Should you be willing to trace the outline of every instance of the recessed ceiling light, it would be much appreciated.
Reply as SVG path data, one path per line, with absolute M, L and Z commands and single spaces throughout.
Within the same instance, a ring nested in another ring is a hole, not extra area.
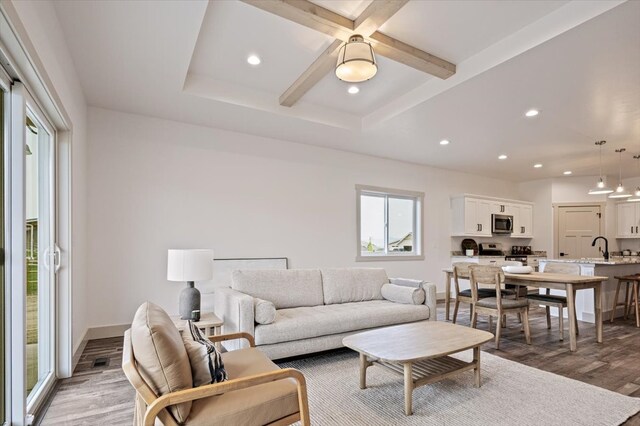
M 572 171 L 564 171 L 563 174 L 566 175 L 571 175 L 572 173 Z
M 539 163 L 536 164 L 535 163 L 533 167 L 536 168 L 542 168 L 543 166 L 543 164 Z
M 498 159 L 500 160 L 504 160 L 508 158 L 507 155 L 503 154 L 501 155 L 499 155 Z
M 525 114 L 526 117 L 534 117 L 538 115 L 539 113 L 539 111 L 535 109 L 528 110 Z
M 356 86 L 350 86 L 348 89 L 348 93 L 351 94 L 355 94 L 359 93 L 360 89 Z
M 247 58 L 247 62 L 251 65 L 258 65 L 261 63 L 261 59 L 256 55 L 251 55 Z
M 440 145 L 447 145 L 451 142 L 448 140 L 444 139 L 440 141 Z

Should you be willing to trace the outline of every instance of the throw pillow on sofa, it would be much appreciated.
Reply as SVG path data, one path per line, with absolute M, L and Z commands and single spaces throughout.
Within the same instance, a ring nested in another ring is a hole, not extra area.
M 182 333 L 182 337 L 189 359 L 191 366 L 194 387 L 226 381 L 228 377 L 221 357 L 213 342 L 205 337 L 197 326 L 188 320 L 188 325 Z
M 420 280 L 401 278 L 390 278 L 389 281 L 392 285 L 393 284 L 401 286 L 412 287 L 416 288 L 420 287 L 424 284 L 424 280 Z
M 424 303 L 426 295 L 423 289 L 392 284 L 384 284 L 381 289 L 381 292 L 384 299 L 397 303 L 418 305 Z
M 262 299 L 258 298 L 254 298 L 254 318 L 256 323 L 263 324 L 270 324 L 274 322 L 276 315 L 276 310 L 275 306 L 272 302 Z

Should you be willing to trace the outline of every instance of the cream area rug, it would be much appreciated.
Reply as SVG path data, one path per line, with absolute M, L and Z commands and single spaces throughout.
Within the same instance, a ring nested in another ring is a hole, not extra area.
M 527 366 L 483 352 L 481 356 L 482 388 L 474 388 L 473 371 L 464 372 L 443 381 L 415 389 L 413 393 L 413 416 L 404 416 L 403 377 L 375 365 L 367 369 L 367 389 L 359 390 L 359 362 L 357 353 L 345 350 L 282 363 L 281 367 L 292 367 L 301 370 L 307 379 L 311 421 L 313 425 L 328 426 L 365 425 L 369 426 L 396 425 L 510 425 L 546 425 L 568 426 L 573 425 L 619 425 L 640 411 L 640 400 Z M 471 360 L 471 352 L 466 352 L 457 356 L 467 361 Z

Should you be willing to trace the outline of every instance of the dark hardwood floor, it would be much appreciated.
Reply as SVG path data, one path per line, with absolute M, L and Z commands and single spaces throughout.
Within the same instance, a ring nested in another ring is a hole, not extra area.
M 611 325 L 607 320 L 604 326 L 604 343 L 599 345 L 595 341 L 595 328 L 591 324 L 580 322 L 580 332 L 577 352 L 571 354 L 567 335 L 564 342 L 559 341 L 557 319 L 552 319 L 552 329 L 547 331 L 544 310 L 537 308 L 530 313 L 533 345 L 526 345 L 516 317 L 509 317 L 507 324 L 507 329 L 503 331 L 500 350 L 496 350 L 492 341 L 483 346 L 484 351 L 537 368 L 548 371 L 633 397 L 640 397 L 640 329 L 635 327 L 633 321 L 618 319 Z M 121 370 L 122 337 L 89 341 L 72 378 L 61 380 L 39 425 L 128 425 L 132 423 L 134 392 Z M 469 308 L 464 306 L 458 316 L 458 324 L 469 325 Z M 626 422 L 624 426 L 640 426 L 640 413 Z M 94 359 L 108 357 L 108 365 L 93 367 Z M 478 328 L 487 329 L 487 319 L 480 317 Z M 444 306 L 439 304 L 439 319 L 443 320 Z

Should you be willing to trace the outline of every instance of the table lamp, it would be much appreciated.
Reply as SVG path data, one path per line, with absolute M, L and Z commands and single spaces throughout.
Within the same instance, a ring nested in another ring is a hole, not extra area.
M 214 255 L 213 250 L 207 249 L 168 249 L 167 274 L 168 281 L 187 282 L 187 286 L 181 291 L 179 299 L 179 312 L 181 319 L 185 320 L 194 319 L 192 316 L 193 311 L 200 311 L 201 298 L 199 290 L 194 287 L 194 282 L 213 279 L 213 259 Z

